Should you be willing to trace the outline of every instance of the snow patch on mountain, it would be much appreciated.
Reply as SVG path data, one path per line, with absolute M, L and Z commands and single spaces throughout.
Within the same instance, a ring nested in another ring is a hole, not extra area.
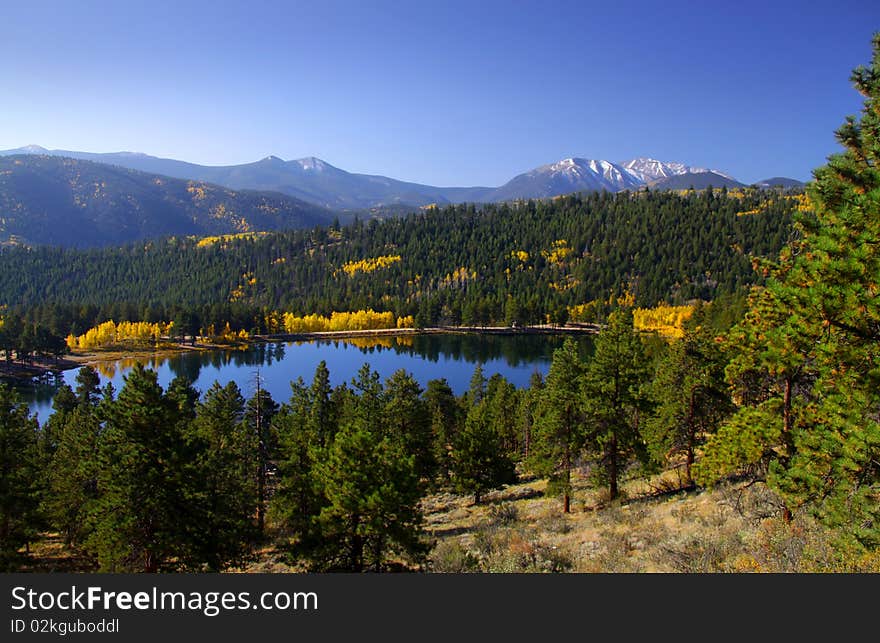
M 688 173 L 704 173 L 711 172 L 731 180 L 736 180 L 729 175 L 716 169 L 689 166 L 678 162 L 665 162 L 646 157 L 639 158 L 623 161 L 620 165 L 637 177 L 644 183 L 648 183 Z

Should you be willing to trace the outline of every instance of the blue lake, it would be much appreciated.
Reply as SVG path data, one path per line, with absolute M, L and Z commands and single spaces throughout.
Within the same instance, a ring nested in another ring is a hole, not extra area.
M 175 376 L 186 376 L 203 393 L 215 380 L 223 384 L 235 380 L 246 397 L 253 395 L 258 374 L 263 386 L 279 404 L 290 398 L 290 382 L 300 377 L 309 384 L 321 359 L 327 363 L 333 385 L 349 382 L 365 362 L 385 380 L 401 368 L 411 373 L 423 387 L 432 379 L 445 378 L 457 395 L 466 391 L 476 364 L 482 364 L 486 378 L 498 372 L 518 387 L 526 387 L 533 372 L 547 375 L 554 350 L 563 344 L 564 337 L 555 335 L 521 335 L 435 334 L 398 337 L 261 344 L 242 350 L 194 351 L 142 360 L 145 366 L 158 372 L 159 383 L 165 388 Z M 52 398 L 59 382 L 20 386 L 20 390 L 43 423 L 51 413 Z M 97 366 L 103 384 L 111 380 L 117 391 L 123 386 L 125 373 L 136 363 L 134 359 L 104 362 Z M 591 337 L 575 336 L 585 354 L 591 350 Z M 63 372 L 62 380 L 75 387 L 76 369 Z

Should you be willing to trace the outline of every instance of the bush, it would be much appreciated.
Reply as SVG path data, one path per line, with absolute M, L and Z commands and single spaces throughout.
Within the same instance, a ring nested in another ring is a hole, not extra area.
M 477 558 L 457 541 L 451 540 L 439 542 L 430 555 L 430 564 L 432 571 L 440 573 L 462 573 L 479 571 L 479 562 Z
M 510 525 L 518 521 L 519 517 L 518 509 L 515 505 L 508 503 L 501 503 L 496 505 L 492 505 L 489 509 L 488 513 L 490 522 L 496 525 Z

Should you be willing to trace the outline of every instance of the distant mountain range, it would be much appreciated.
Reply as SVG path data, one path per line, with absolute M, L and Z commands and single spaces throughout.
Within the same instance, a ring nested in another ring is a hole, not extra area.
M 235 190 L 252 190 L 278 192 L 326 208 L 336 210 L 359 210 L 467 202 L 492 202 L 530 198 L 545 198 L 573 192 L 603 190 L 614 192 L 638 189 L 646 185 L 662 189 L 684 189 L 743 185 L 723 172 L 646 158 L 639 158 L 619 163 L 579 158 L 570 158 L 539 167 L 515 177 L 500 187 L 440 187 L 401 181 L 383 176 L 351 173 L 313 157 L 286 161 L 272 155 L 254 163 L 229 166 L 206 166 L 130 152 L 98 153 L 46 149 L 38 146 L 27 146 L 22 148 L 0 151 L 0 155 L 30 155 L 59 156 L 108 164 L 169 177 L 213 183 Z M 770 185 L 783 180 L 785 187 L 800 185 L 799 181 L 775 177 Z
M 776 187 L 787 188 L 797 188 L 805 186 L 803 182 L 784 177 L 773 177 L 761 181 L 755 184 L 757 187 L 766 188 L 772 188 Z
M 723 187 L 730 188 L 745 187 L 745 184 L 739 182 L 725 175 L 713 170 L 699 172 L 689 171 L 655 181 L 650 184 L 653 189 L 664 190 L 686 190 L 691 188 L 696 189 L 705 189 L 709 187 L 719 188 Z
M 87 247 L 127 243 L 134 240 L 173 235 L 210 235 L 307 227 L 331 223 L 337 215 L 324 208 L 284 194 L 231 189 L 199 181 L 190 181 L 137 171 L 117 166 L 70 158 L 31 154 L 0 157 L 0 243 L 41 244 Z

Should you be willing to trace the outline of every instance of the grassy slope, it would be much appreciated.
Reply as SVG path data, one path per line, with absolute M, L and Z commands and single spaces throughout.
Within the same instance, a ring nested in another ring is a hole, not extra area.
M 559 499 L 544 496 L 545 480 L 530 479 L 486 495 L 485 501 L 476 507 L 472 497 L 445 493 L 432 494 L 424 502 L 427 534 L 434 543 L 429 559 L 430 572 L 512 572 L 647 573 L 786 572 L 880 572 L 880 554 L 860 558 L 846 555 L 835 547 L 833 536 L 804 516 L 787 525 L 781 520 L 779 501 L 762 484 L 726 483 L 714 489 L 688 492 L 658 493 L 663 480 L 633 480 L 624 486 L 629 499 L 610 504 L 603 503 L 602 493 L 583 477 L 576 476 L 572 514 L 564 516 Z M 283 554 L 272 545 L 260 551 L 259 560 L 240 571 L 257 572 L 304 571 L 286 564 Z
M 433 571 L 538 572 L 566 571 L 590 573 L 621 572 L 794 572 L 815 571 L 880 571 L 880 555 L 867 558 L 848 557 L 834 547 L 832 536 L 806 517 L 785 525 L 781 518 L 779 501 L 762 484 L 728 483 L 711 490 L 657 493 L 662 480 L 632 481 L 624 487 L 629 500 L 603 504 L 602 493 L 578 476 L 571 515 L 562 515 L 560 500 L 544 496 L 545 481 L 527 481 L 489 495 L 484 506 L 473 506 L 470 499 L 454 496 L 433 496 L 426 504 L 429 531 L 438 540 L 430 558 Z
M 590 573 L 677 572 L 700 573 L 731 572 L 880 572 L 880 553 L 859 557 L 847 555 L 835 546 L 834 536 L 803 516 L 788 525 L 781 520 L 778 501 L 763 484 L 727 483 L 710 490 L 657 493 L 664 480 L 632 480 L 623 486 L 628 499 L 609 504 L 603 501 L 603 494 L 584 477 L 576 475 L 572 514 L 563 516 L 558 498 L 544 496 L 545 480 L 529 479 L 488 494 L 480 505 L 473 505 L 473 497 L 439 492 L 424 500 L 426 532 L 434 545 L 429 557 L 430 572 L 571 572 Z M 63 547 L 57 536 L 48 536 L 31 547 L 33 557 L 25 571 L 91 571 L 86 561 Z M 257 552 L 256 560 L 238 572 L 303 572 L 304 568 L 290 564 L 276 544 L 268 544 Z

